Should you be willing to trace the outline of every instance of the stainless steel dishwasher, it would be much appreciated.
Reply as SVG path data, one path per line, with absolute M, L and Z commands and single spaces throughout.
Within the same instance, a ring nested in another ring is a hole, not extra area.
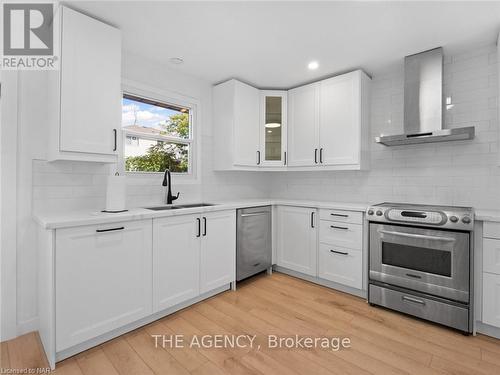
M 272 224 L 271 217 L 272 213 L 271 206 L 256 207 L 239 209 L 237 211 L 237 233 L 236 280 L 239 281 L 263 271 L 272 266 Z

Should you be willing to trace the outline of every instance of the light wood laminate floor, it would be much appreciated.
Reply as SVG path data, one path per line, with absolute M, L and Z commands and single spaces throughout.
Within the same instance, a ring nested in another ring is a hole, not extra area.
M 187 375 L 248 374 L 292 375 L 297 374 L 329 375 L 334 374 L 465 374 L 500 374 L 500 341 L 485 336 L 467 337 L 458 332 L 380 308 L 370 307 L 364 300 L 275 272 L 272 276 L 262 275 L 240 284 L 237 291 L 228 291 L 68 359 L 57 364 L 55 373 L 80 375 L 177 374 Z M 184 334 L 187 342 L 193 335 L 214 334 L 242 334 L 257 335 L 254 348 L 216 349 L 155 347 L 152 335 Z M 1 368 L 42 368 L 48 366 L 36 334 L 28 334 L 11 341 L 1 343 Z M 266 347 L 269 333 L 287 338 L 296 334 L 309 337 L 349 337 L 352 347 L 336 351 L 321 349 L 274 349 Z

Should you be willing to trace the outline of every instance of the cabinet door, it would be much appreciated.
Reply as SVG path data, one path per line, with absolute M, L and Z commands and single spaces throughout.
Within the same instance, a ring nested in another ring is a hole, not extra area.
M 321 243 L 319 248 L 318 269 L 318 277 L 358 289 L 362 289 L 362 251 L 350 249 L 328 244 Z
M 313 276 L 317 276 L 317 212 L 315 209 L 299 207 L 281 206 L 278 209 L 278 266 Z
M 500 275 L 498 275 L 487 273 L 483 273 L 483 302 L 482 321 L 487 324 L 497 327 L 500 327 Z
M 202 232 L 200 264 L 200 292 L 204 293 L 225 285 L 235 280 L 236 228 L 236 221 L 235 210 L 202 214 Z
M 234 91 L 234 150 L 234 164 L 244 166 L 255 166 L 259 164 L 259 100 L 260 98 L 259 91 L 255 88 L 240 82 L 235 81 Z
M 282 166 L 286 164 L 286 138 L 287 132 L 286 121 L 287 95 L 285 91 L 270 91 L 266 90 L 261 92 L 260 107 L 260 140 L 261 164 L 265 166 Z
M 153 220 L 153 308 L 154 312 L 160 311 L 195 297 L 199 295 L 200 229 L 201 223 L 199 215 L 185 215 L 177 217 L 170 217 Z
M 358 164 L 360 160 L 361 145 L 360 122 L 361 115 L 360 108 L 360 71 L 355 72 L 325 80 L 320 83 L 320 95 L 321 99 L 320 110 L 320 128 L 319 135 L 320 139 L 321 165 L 335 165 Z
M 65 151 L 104 154 L 116 154 L 115 133 L 121 129 L 121 35 L 119 30 L 66 7 L 62 7 L 62 49 L 60 95 L 60 150 Z M 116 134 L 117 140 L 120 134 Z
M 317 165 L 319 161 L 319 122 L 319 84 L 313 84 L 290 90 L 288 94 L 288 166 L 306 166 Z
M 86 226 L 56 230 L 55 284 L 56 294 L 56 351 L 60 351 L 130 323 L 151 314 L 152 310 L 152 225 L 151 220 L 143 220 L 95 226 Z

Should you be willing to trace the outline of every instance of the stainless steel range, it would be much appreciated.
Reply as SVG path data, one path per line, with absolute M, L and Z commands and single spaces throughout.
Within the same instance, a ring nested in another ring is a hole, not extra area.
M 472 235 L 474 220 L 473 208 L 387 203 L 371 206 L 367 211 L 367 218 L 369 222 L 369 283 L 368 300 L 370 304 L 383 306 L 467 332 L 472 332 L 473 274 Z

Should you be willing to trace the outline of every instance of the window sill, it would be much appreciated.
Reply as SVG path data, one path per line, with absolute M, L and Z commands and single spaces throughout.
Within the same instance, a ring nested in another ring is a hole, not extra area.
M 130 171 L 126 171 L 124 175 L 133 179 L 146 179 L 148 178 L 152 180 L 157 180 L 161 183 L 164 176 L 164 172 L 150 172 Z M 189 184 L 195 184 L 199 183 L 198 177 L 193 174 L 188 174 L 176 173 L 172 172 L 171 174 L 173 181 L 176 185 Z

